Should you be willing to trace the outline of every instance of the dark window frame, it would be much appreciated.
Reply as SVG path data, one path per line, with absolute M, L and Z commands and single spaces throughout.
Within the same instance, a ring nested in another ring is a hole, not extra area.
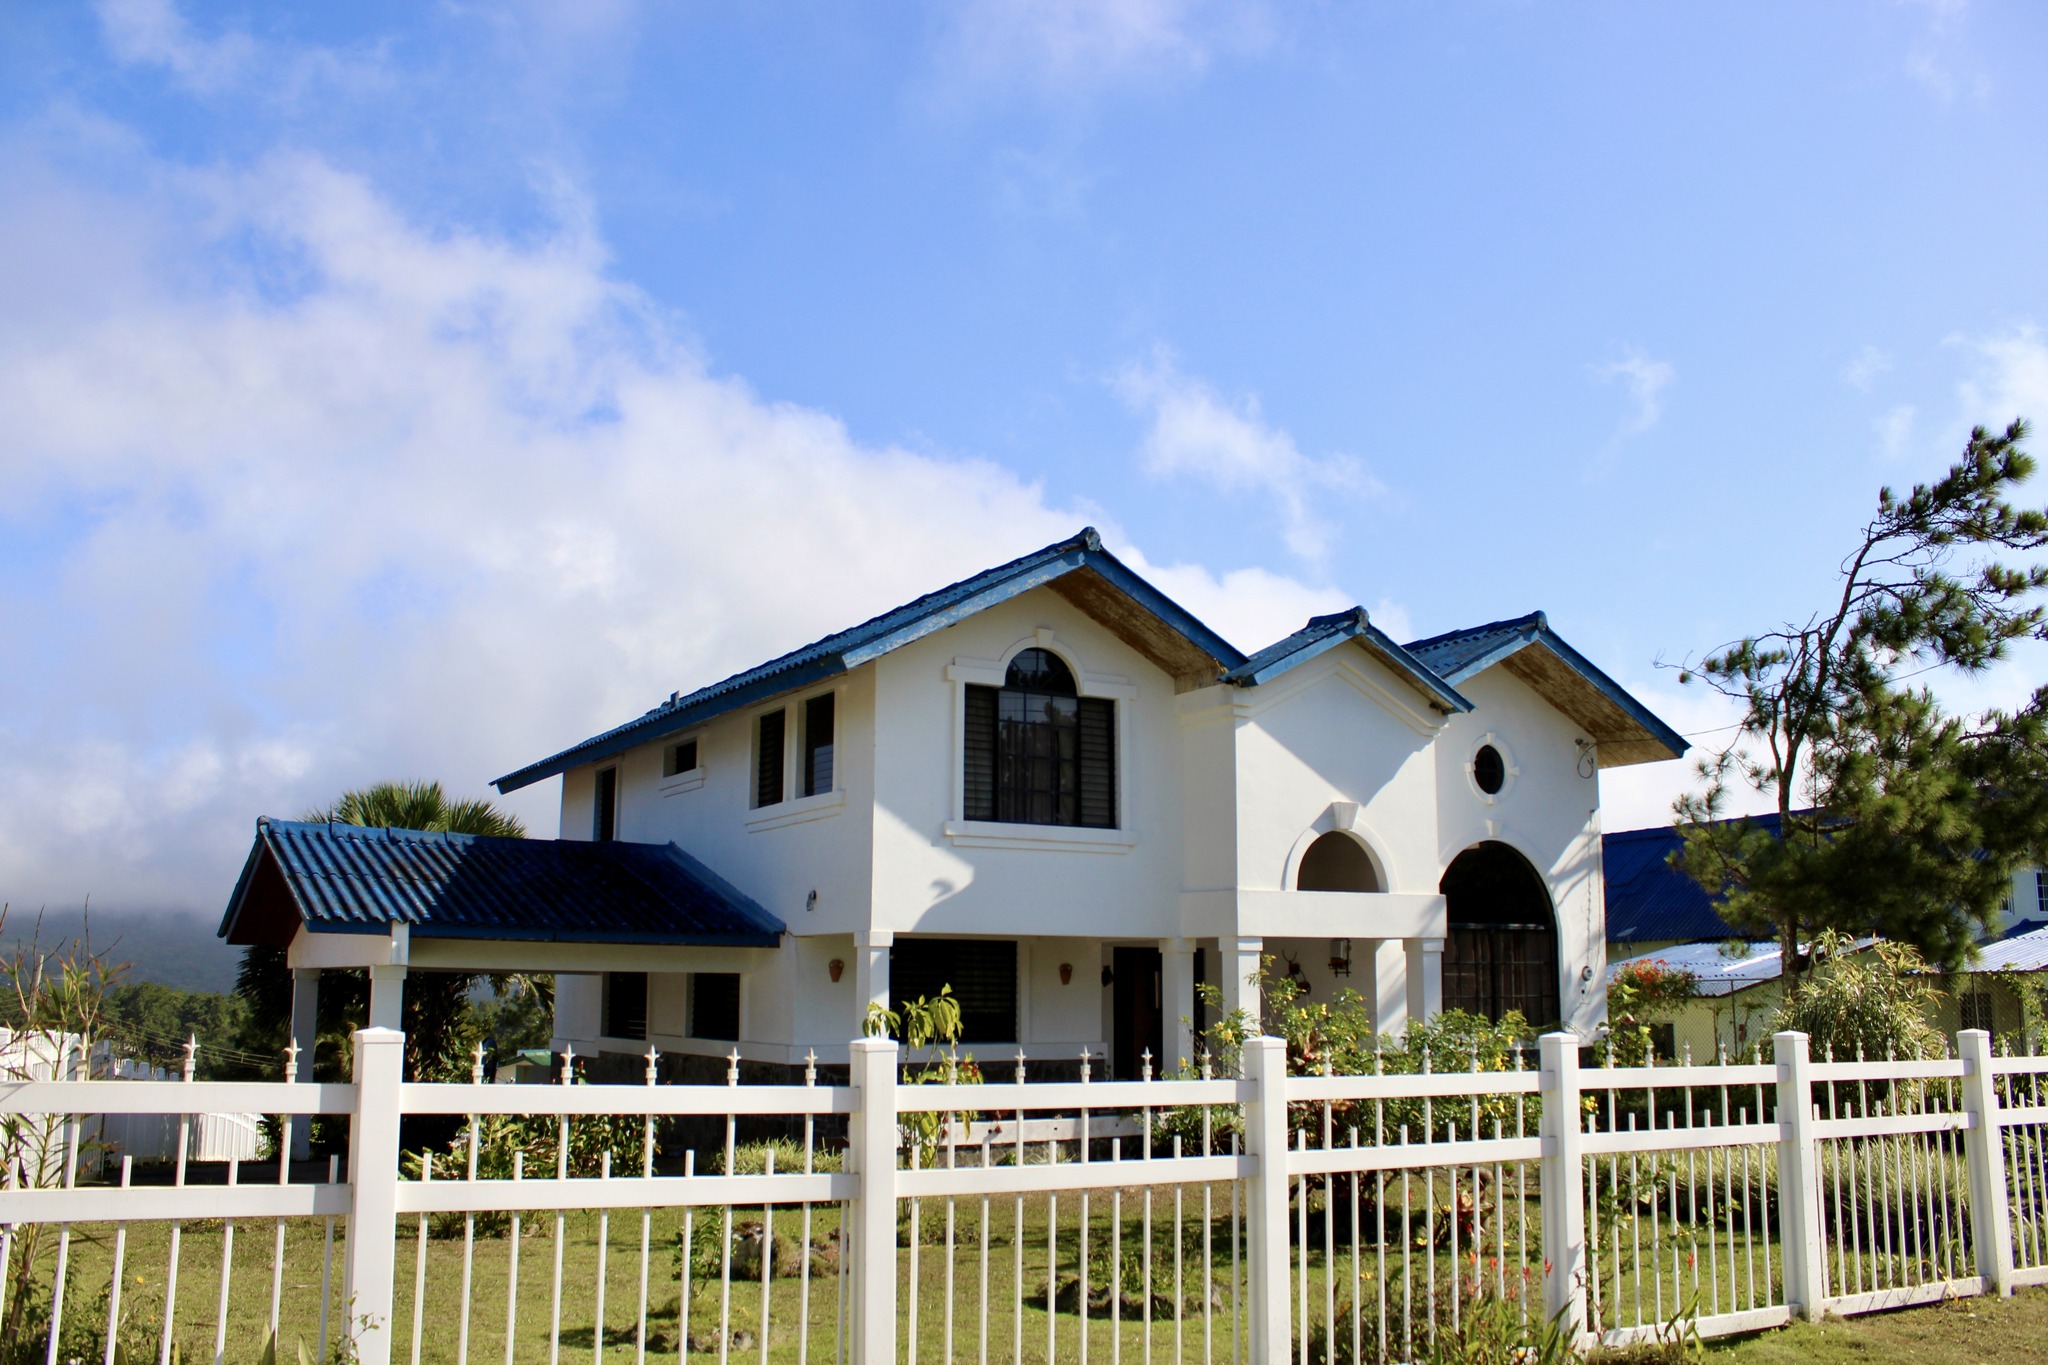
M 743 986 L 741 974 L 728 972 L 696 972 L 688 975 L 688 1037 L 710 1041 L 737 1042 L 741 1031 Z
M 799 765 L 802 795 L 806 797 L 828 794 L 836 788 L 836 691 L 828 691 L 806 698 L 801 704 L 800 716 Z
M 603 979 L 602 1034 L 607 1037 L 644 1040 L 648 1037 L 650 981 L 646 972 L 606 972 Z
M 778 707 L 757 716 L 753 725 L 755 754 L 752 808 L 758 809 L 779 804 L 786 799 L 788 792 L 787 731 L 788 708 Z
M 1109 829 L 1120 828 L 1117 715 L 1114 699 L 1081 695 L 1073 669 L 1052 650 L 1036 647 L 1021 650 L 1008 665 L 1004 686 L 965 685 L 962 767 L 963 818 L 994 823 Z
M 670 778 L 686 776 L 696 772 L 702 767 L 700 735 L 671 742 L 664 750 L 664 776 Z M 682 764 L 685 749 L 690 760 L 688 766 Z
M 592 840 L 598 842 L 608 842 L 616 840 L 619 808 L 618 767 L 614 765 L 597 770 L 594 780 Z

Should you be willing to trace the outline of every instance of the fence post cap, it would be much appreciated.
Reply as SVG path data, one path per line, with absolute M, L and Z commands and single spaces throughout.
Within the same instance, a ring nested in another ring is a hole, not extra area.
M 363 1044 L 382 1045 L 402 1045 L 405 1035 L 401 1030 L 378 1026 L 355 1030 L 352 1036 L 356 1042 Z
M 885 1037 L 865 1036 L 851 1041 L 850 1048 L 853 1052 L 860 1053 L 895 1051 L 898 1045 L 895 1040 Z

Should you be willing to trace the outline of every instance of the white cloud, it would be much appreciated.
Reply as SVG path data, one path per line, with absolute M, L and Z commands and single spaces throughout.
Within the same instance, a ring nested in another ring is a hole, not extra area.
M 1269 20 L 1264 4 L 1227 4 L 1217 0 L 969 0 L 949 9 L 936 50 L 935 94 L 947 103 L 1018 92 L 1058 100 L 1090 96 L 1116 86 L 1180 81 L 1200 77 L 1218 56 L 1257 51 L 1272 41 Z
M 410 223 L 366 183 L 312 157 L 279 157 L 247 171 L 186 175 L 152 161 L 118 175 L 136 197 L 89 193 L 15 149 L 0 148 L 0 185 L 36 191 L 0 224 L 0 519 L 0 634 L 10 645 L 0 684 L 0 898 L 18 905 L 219 906 L 259 814 L 294 815 L 350 786 L 386 777 L 433 776 L 473 795 L 492 777 L 636 714 L 670 690 L 698 685 L 1077 529 L 1084 517 L 1003 467 L 863 444 L 828 414 L 763 399 L 679 342 L 649 299 L 607 274 L 605 249 L 571 195 L 558 228 L 518 242 Z M 1232 639 L 1255 648 L 1339 601 L 1274 573 L 1151 563 L 1119 544 L 1130 563 Z M 554 828 L 552 783 L 511 798 L 537 830 Z M 87 221 L 95 232 L 66 235 L 49 225 Z
M 1844 383 L 1859 391 L 1868 392 L 1877 377 L 1892 368 L 1892 362 L 1889 356 L 1877 347 L 1866 344 L 1858 352 L 1842 369 L 1841 376 Z
M 1887 463 L 1897 463 L 1908 456 L 1915 428 L 1916 408 L 1908 403 L 1892 407 L 1874 423 L 1879 438 L 1882 456 Z
M 1980 424 L 1999 431 L 2015 417 L 2025 417 L 2035 424 L 2037 432 L 2048 419 L 2048 348 L 2037 326 L 2021 325 L 1990 337 L 1954 339 L 1976 353 L 1981 368 L 1959 386 L 1959 399 L 1967 425 Z
M 1963 95 L 1979 102 L 1990 98 L 1993 83 L 1983 70 L 1974 68 L 1966 49 L 1968 0 L 1897 0 L 1901 5 L 1924 16 L 1924 23 L 1908 47 L 1904 63 L 1905 74 L 1948 104 Z
M 1336 529 L 1323 512 L 1329 501 L 1356 503 L 1383 494 L 1385 489 L 1355 458 L 1340 453 L 1316 459 L 1302 453 L 1291 434 L 1266 422 L 1256 394 L 1231 404 L 1202 382 L 1179 373 L 1170 354 L 1160 348 L 1146 362 L 1127 365 L 1112 383 L 1129 407 L 1150 420 L 1139 451 L 1145 470 L 1157 478 L 1191 477 L 1226 493 L 1259 493 L 1274 503 L 1280 515 L 1286 542 L 1295 555 L 1314 562 L 1324 558 Z
M 387 85 L 388 78 L 379 51 L 345 52 L 322 47 L 260 40 L 246 31 L 231 29 L 209 39 L 196 33 L 173 0 L 98 0 L 96 7 L 109 50 L 118 62 L 163 68 L 183 89 L 206 97 L 230 92 L 253 93 L 274 104 L 293 104 L 315 89 L 361 94 Z
M 1631 410 L 1618 429 L 1614 440 L 1619 441 L 1648 432 L 1661 419 L 1664 393 L 1676 379 L 1675 367 L 1668 362 L 1653 358 L 1636 347 L 1628 347 L 1620 359 L 1595 366 L 1593 372 L 1602 382 L 1623 381 L 1630 397 Z

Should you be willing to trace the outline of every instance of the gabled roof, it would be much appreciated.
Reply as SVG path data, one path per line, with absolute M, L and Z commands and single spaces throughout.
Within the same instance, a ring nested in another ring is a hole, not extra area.
M 1472 710 L 1472 703 L 1371 623 L 1364 607 L 1356 606 L 1340 613 L 1311 617 L 1305 627 L 1261 650 L 1224 674 L 1224 681 L 1243 688 L 1262 684 L 1351 640 L 1357 640 L 1445 711 L 1464 712 Z
M 506 838 L 267 819 L 258 820 L 255 841 L 218 932 L 231 943 L 287 945 L 300 926 L 318 933 L 386 933 L 395 924 L 406 924 L 415 937 L 775 947 L 786 928 L 783 922 L 676 845 Z
M 1598 766 L 1607 768 L 1679 757 L 1689 749 L 1687 741 L 1552 631 L 1543 612 L 1448 633 L 1408 644 L 1408 652 L 1453 686 L 1499 663 L 1585 729 L 1597 745 Z
M 1173 676 L 1197 686 L 1212 683 L 1218 674 L 1243 662 L 1243 654 L 1104 549 L 1099 534 L 1090 526 L 1076 536 L 956 583 L 685 696 L 678 693 L 640 717 L 498 779 L 493 784 L 504 794 L 791 690 L 833 677 L 1032 589 L 1048 585 L 1106 623 Z

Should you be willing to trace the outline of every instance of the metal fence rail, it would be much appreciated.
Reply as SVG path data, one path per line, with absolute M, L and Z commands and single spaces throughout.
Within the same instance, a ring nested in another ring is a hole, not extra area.
M 1413 1359 L 1446 1337 L 1558 1323 L 1582 1339 L 1619 1343 L 1685 1328 L 1709 1336 L 2048 1281 L 2048 1058 L 1995 1056 L 1983 1032 L 1961 1034 L 1959 1055 L 1930 1061 L 1810 1058 L 1802 1035 L 1779 1034 L 1770 1060 L 1633 1067 L 1585 1065 L 1577 1039 L 1546 1036 L 1538 1058 L 1484 1071 L 1476 1058 L 1423 1057 L 1423 1074 L 1289 1076 L 1279 1040 L 1250 1040 L 1239 1076 L 1098 1081 L 1034 1082 L 1026 1069 L 905 1082 L 894 1043 L 856 1041 L 850 1084 L 740 1085 L 682 1086 L 632 1085 L 403 1084 L 400 1034 L 363 1030 L 349 1084 L 164 1082 L 25 1079 L 0 1086 L 0 1333 L 57 1360 L 256 1358 L 265 1338 L 347 1339 L 362 1365 L 608 1357 L 847 1362 L 1126 1361 L 1328 1365 Z M 226 1111 L 266 1115 L 273 1151 L 289 1151 L 298 1124 L 347 1127 L 348 1167 L 193 1160 L 192 1116 Z M 91 1115 L 170 1115 L 183 1142 L 161 1167 L 110 1150 L 95 1168 Z M 424 1123 L 441 1136 L 400 1147 Z

